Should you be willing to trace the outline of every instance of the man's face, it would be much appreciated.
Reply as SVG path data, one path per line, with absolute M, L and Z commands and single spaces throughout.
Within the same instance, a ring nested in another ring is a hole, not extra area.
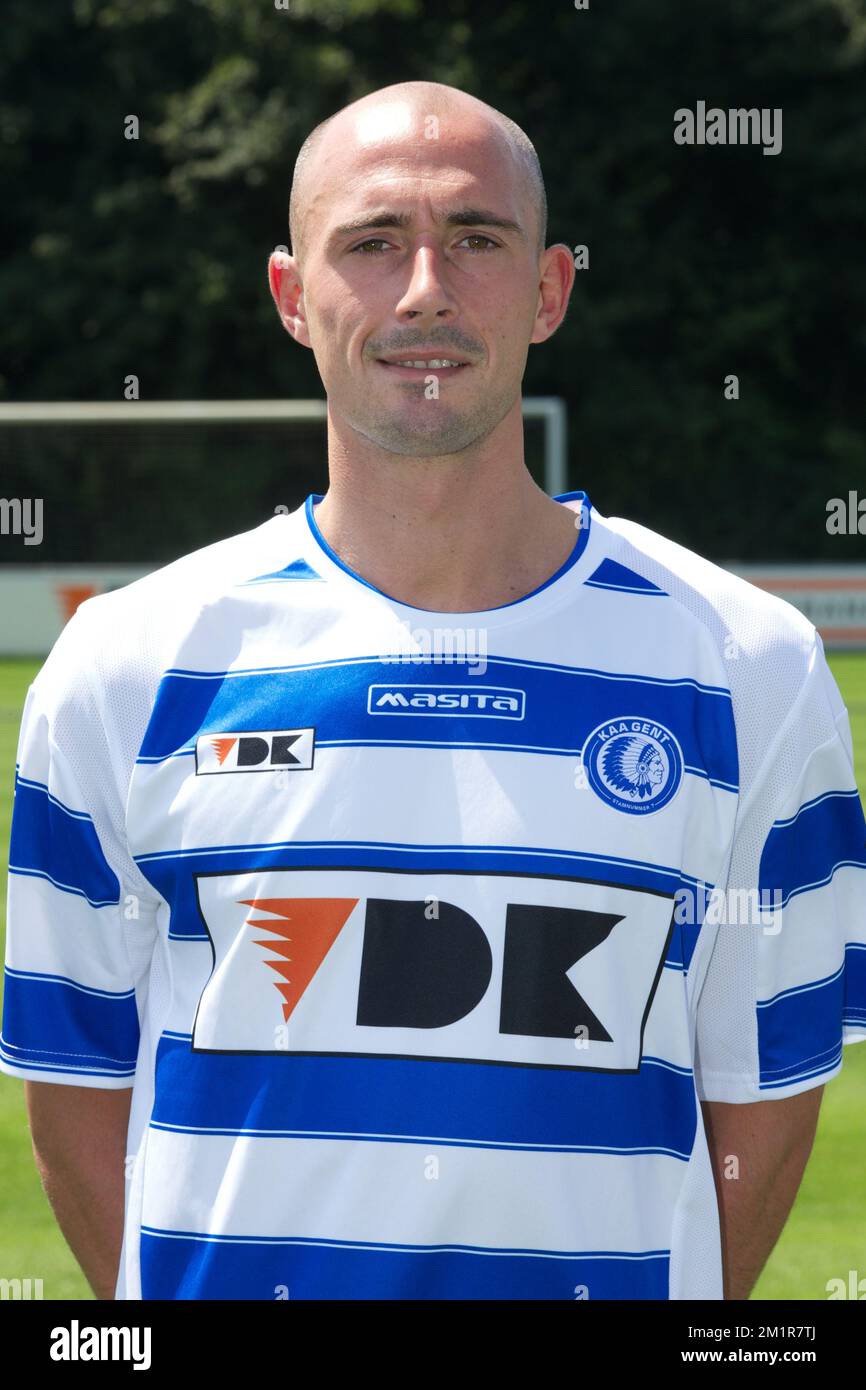
M 665 777 L 665 767 L 660 757 L 657 755 L 650 760 L 648 767 L 648 779 L 653 786 L 659 786 L 663 781 Z
M 539 303 L 539 264 L 535 210 L 525 177 L 504 140 L 487 122 L 470 114 L 440 120 L 437 139 L 425 139 L 425 114 L 401 102 L 355 114 L 336 136 L 330 129 L 314 167 L 307 172 L 302 266 L 303 306 L 309 338 L 333 413 L 377 447 L 397 454 L 430 457 L 455 453 L 486 437 L 518 400 Z M 432 351 L 439 358 L 455 358 L 466 365 L 450 369 L 397 367 L 381 359 L 410 359 Z M 446 222 L 448 214 L 470 211 L 465 226 Z M 353 231 L 342 229 L 356 223 L 372 224 Z M 495 218 L 517 225 L 497 227 Z M 406 225 L 387 224 L 396 215 Z

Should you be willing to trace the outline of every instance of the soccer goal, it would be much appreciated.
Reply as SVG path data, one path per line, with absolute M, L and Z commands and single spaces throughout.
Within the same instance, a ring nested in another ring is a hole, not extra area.
M 304 400 L 55 402 L 0 405 L 0 653 L 43 654 L 78 604 L 93 593 L 120 586 L 165 563 L 229 535 L 252 529 L 278 511 L 294 511 L 310 493 L 327 491 L 326 401 Z M 551 496 L 567 491 L 565 402 L 556 398 L 524 399 L 526 463 L 534 478 Z
M 34 551 L 14 556 L 17 561 L 46 563 L 156 561 L 187 551 L 222 535 L 252 527 L 276 509 L 293 510 L 309 493 L 327 490 L 326 400 L 47 402 L 0 405 L 0 489 L 7 499 L 41 497 L 44 505 L 44 540 Z M 531 397 L 523 400 L 526 462 L 535 479 L 552 496 L 568 491 L 565 401 L 552 397 Z
M 187 426 L 325 423 L 327 403 L 323 400 L 264 400 L 204 401 L 43 402 L 17 404 L 0 404 L 0 427 L 58 426 L 71 429 L 98 426 L 117 427 L 181 425 Z M 541 421 L 543 425 L 543 479 L 545 490 L 552 496 L 567 491 L 567 420 L 565 402 L 558 397 L 530 397 L 523 400 L 523 419 Z

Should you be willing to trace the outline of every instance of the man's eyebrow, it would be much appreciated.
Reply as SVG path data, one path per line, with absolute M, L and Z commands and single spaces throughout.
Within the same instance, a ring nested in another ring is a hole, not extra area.
M 520 224 L 489 209 L 465 207 L 448 211 L 440 220 L 446 226 L 458 227 L 471 226 L 484 226 L 512 232 L 525 240 L 527 235 Z M 380 209 L 335 227 L 330 237 L 334 239 L 363 232 L 389 228 L 404 229 L 411 225 L 412 218 L 409 213 Z

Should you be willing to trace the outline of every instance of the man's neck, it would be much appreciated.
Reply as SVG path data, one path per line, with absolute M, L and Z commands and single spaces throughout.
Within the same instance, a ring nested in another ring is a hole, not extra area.
M 374 471 L 362 480 L 341 469 L 332 480 L 326 496 L 314 509 L 315 522 L 328 544 L 348 567 L 378 589 L 400 602 L 435 612 L 476 612 L 515 602 L 541 586 L 565 563 L 579 539 L 576 513 L 547 497 L 522 464 L 505 479 L 483 481 L 466 475 L 448 480 L 420 475 L 412 481 L 410 470 L 425 468 L 425 460 L 404 459 L 400 464 L 403 474 L 400 484 Z

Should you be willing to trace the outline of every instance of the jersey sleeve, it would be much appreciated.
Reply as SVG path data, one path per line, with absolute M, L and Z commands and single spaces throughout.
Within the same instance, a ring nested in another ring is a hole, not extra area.
M 718 932 L 697 1005 L 695 1078 L 700 1099 L 736 1103 L 788 1097 L 825 1083 L 840 1071 L 844 1044 L 866 1040 L 866 823 L 854 775 L 852 740 L 848 714 L 816 633 L 805 680 L 769 747 L 738 814 Z
M 138 1056 L 140 1013 L 154 941 L 159 900 L 132 861 L 125 836 L 125 791 L 118 774 L 116 740 L 112 740 L 108 694 L 92 678 L 94 643 L 100 639 L 84 610 L 99 600 L 90 600 L 69 620 L 27 693 L 18 741 L 9 855 L 6 944 L 0 1070 L 21 1079 L 112 1089 L 133 1086 Z

